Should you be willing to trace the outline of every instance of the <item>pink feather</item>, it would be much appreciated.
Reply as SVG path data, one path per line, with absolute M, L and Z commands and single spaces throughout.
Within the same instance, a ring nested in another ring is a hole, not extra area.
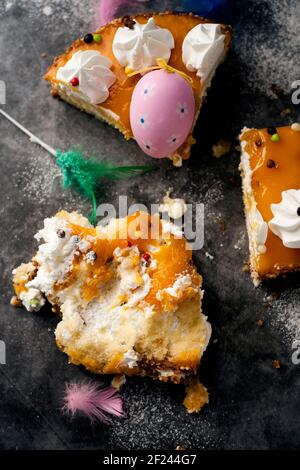
M 104 25 L 112 21 L 118 14 L 118 10 L 122 7 L 131 6 L 137 3 L 144 3 L 150 0 L 99 0 L 96 9 L 96 28 Z
M 113 387 L 101 388 L 98 383 L 90 382 L 80 384 L 73 382 L 66 385 L 63 410 L 73 416 L 78 412 L 85 414 L 92 422 L 99 421 L 103 423 L 109 423 L 110 421 L 107 415 L 108 414 L 119 417 L 123 417 L 124 415 L 121 397 L 117 393 Z

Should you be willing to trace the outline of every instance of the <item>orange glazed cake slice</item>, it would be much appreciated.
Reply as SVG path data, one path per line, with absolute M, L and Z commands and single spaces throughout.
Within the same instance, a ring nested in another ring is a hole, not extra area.
M 139 14 L 133 17 L 125 17 L 115 20 L 93 33 L 86 34 L 83 38 L 76 40 L 64 54 L 56 58 L 44 78 L 50 82 L 54 96 L 58 96 L 75 106 L 114 126 L 121 131 L 126 139 L 133 138 L 133 133 L 130 118 L 130 108 L 133 92 L 138 82 L 150 68 L 157 65 L 157 59 L 161 59 L 169 71 L 181 73 L 192 87 L 195 103 L 195 112 L 192 117 L 190 127 L 186 136 L 181 136 L 181 141 L 177 132 L 177 140 L 171 142 L 169 156 L 175 165 L 180 165 L 182 161 L 190 156 L 190 148 L 195 141 L 192 135 L 195 124 L 199 114 L 202 102 L 217 67 L 224 60 L 231 41 L 231 28 L 228 26 L 216 24 L 192 14 L 163 12 L 165 13 Z M 160 109 L 160 119 L 163 112 L 168 118 L 171 109 Z M 154 83 L 146 97 L 150 97 L 156 84 Z M 148 145 L 145 141 L 142 149 L 147 153 Z M 186 102 L 182 101 L 181 105 L 184 110 Z
M 242 153 L 240 166 L 242 178 L 246 219 L 249 238 L 251 273 L 256 285 L 262 278 L 274 278 L 283 273 L 299 270 L 300 266 L 300 131 L 300 124 L 293 124 L 292 126 L 263 129 L 244 129 L 240 137 Z
M 63 211 L 44 221 L 44 228 L 34 237 L 41 242 L 37 253 L 29 264 L 23 264 L 14 270 L 14 287 L 17 297 L 29 311 L 39 311 L 47 299 L 61 318 L 55 333 L 58 347 L 68 355 L 70 362 L 83 365 L 94 373 L 107 374 L 147 375 L 165 381 L 170 380 L 177 383 L 187 376 L 196 374 L 202 356 L 210 339 L 211 327 L 201 310 L 202 278 L 197 272 L 185 240 L 174 225 L 160 221 L 158 216 L 150 216 L 146 213 L 137 213 L 122 219 L 114 219 L 105 227 L 92 227 L 87 219 L 75 212 L 69 213 Z M 149 231 L 157 228 L 155 237 Z

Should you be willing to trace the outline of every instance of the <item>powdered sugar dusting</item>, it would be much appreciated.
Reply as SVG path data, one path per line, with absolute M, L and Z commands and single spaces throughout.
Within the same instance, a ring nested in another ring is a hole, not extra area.
M 37 202 L 41 205 L 47 205 L 51 201 L 56 200 L 59 202 L 58 209 L 62 207 L 67 210 L 69 209 L 81 211 L 87 215 L 87 207 L 89 207 L 89 202 L 75 191 L 63 190 L 63 178 L 62 173 L 59 168 L 55 163 L 52 156 L 42 149 L 33 144 L 29 154 L 23 155 L 24 160 L 26 160 L 26 165 L 23 164 L 17 167 L 13 183 L 17 191 L 21 191 L 24 203 L 31 201 Z M 63 197 L 66 192 L 67 197 Z
M 78 18 L 89 23 L 94 11 L 94 2 L 79 0 L 64 0 L 63 2 L 60 0 L 12 0 L 9 2 L 0 2 L 0 14 L 4 13 L 14 7 L 19 7 L 25 9 L 29 17 L 34 18 L 38 12 L 48 17 L 49 18 L 58 19 L 58 17 L 65 19 L 73 17 Z
M 241 70 L 242 77 L 245 83 L 245 90 L 253 89 L 251 91 L 264 93 L 270 97 L 275 97 L 271 90 L 271 84 L 278 84 L 286 94 L 290 94 L 292 82 L 300 78 L 300 69 L 299 62 L 295 61 L 295 52 L 299 47 L 300 24 L 299 20 L 300 14 L 300 2 L 292 2 L 289 0 L 281 0 L 269 2 L 251 2 L 247 12 L 246 13 L 249 18 L 249 22 L 253 22 L 262 24 L 261 29 L 255 28 L 256 34 L 249 34 L 249 29 L 245 35 L 239 30 L 239 26 L 244 27 L 244 19 L 235 26 L 235 30 L 239 36 L 239 43 L 238 47 L 239 59 L 242 63 Z M 272 34 L 266 35 L 266 27 L 276 31 L 276 35 Z
M 272 307 L 270 310 L 270 323 L 272 327 L 279 330 L 283 338 L 287 345 L 291 345 L 294 340 L 300 339 L 300 287 L 294 287 L 293 290 L 288 290 L 282 293 L 279 299 L 272 302 Z

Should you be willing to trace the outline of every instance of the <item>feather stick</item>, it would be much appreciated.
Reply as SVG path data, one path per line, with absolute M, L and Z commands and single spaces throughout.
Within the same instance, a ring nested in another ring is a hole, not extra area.
M 122 402 L 122 400 L 115 389 L 111 387 L 101 388 L 99 384 L 91 381 L 81 384 L 72 382 L 66 385 L 63 401 L 63 411 L 73 416 L 77 413 L 81 413 L 87 416 L 91 422 L 99 421 L 106 424 L 107 424 L 111 421 L 107 415 L 112 415 L 118 417 L 124 417 Z
M 114 166 L 107 163 L 97 161 L 94 157 L 90 158 L 85 158 L 81 151 L 70 149 L 66 151 L 56 150 L 37 137 L 0 108 L 0 113 L 17 127 L 30 138 L 31 142 L 38 144 L 54 157 L 56 163 L 60 168 L 63 175 L 63 188 L 71 187 L 76 190 L 82 195 L 90 200 L 93 206 L 93 210 L 89 220 L 94 225 L 96 218 L 97 205 L 96 196 L 99 188 L 99 180 L 104 179 L 117 180 L 127 178 L 147 172 L 152 171 L 156 166 Z

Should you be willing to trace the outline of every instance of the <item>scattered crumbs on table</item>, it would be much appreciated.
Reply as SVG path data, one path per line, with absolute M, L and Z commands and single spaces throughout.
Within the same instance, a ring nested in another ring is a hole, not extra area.
M 224 155 L 230 152 L 232 144 L 230 142 L 223 139 L 222 139 L 212 146 L 212 153 L 215 158 L 220 158 Z

